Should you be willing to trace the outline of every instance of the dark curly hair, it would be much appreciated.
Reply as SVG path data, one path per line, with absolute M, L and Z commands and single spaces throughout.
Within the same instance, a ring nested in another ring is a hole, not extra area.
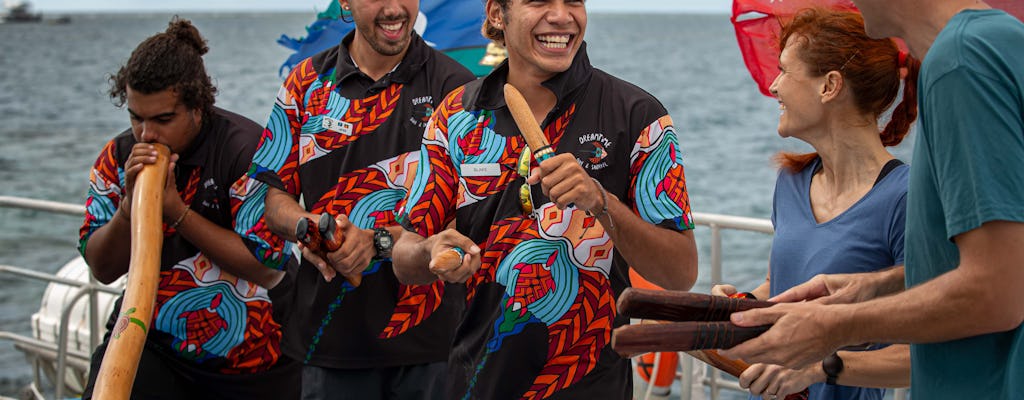
M 217 91 L 205 69 L 202 57 L 209 49 L 204 38 L 200 34 L 197 28 L 188 20 L 175 16 L 169 23 L 165 32 L 154 35 L 142 42 L 132 53 L 128 61 L 116 74 L 109 77 L 111 83 L 110 96 L 117 106 L 122 107 L 126 102 L 128 88 L 146 94 L 156 93 L 171 88 L 177 91 L 183 104 L 190 109 L 197 109 L 207 116 L 211 113 L 215 95 Z

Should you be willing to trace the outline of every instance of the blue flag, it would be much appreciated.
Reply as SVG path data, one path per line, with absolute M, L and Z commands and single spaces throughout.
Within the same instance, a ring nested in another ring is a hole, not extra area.
M 481 33 L 481 26 L 485 18 L 483 0 L 421 0 L 414 28 L 430 46 L 442 51 L 464 65 L 478 76 L 486 75 L 492 67 L 480 65 L 479 61 L 484 56 L 489 39 L 484 38 Z M 341 41 L 354 27 L 354 23 L 342 20 L 343 11 L 336 0 L 331 0 L 328 9 L 318 14 L 313 24 L 306 28 L 308 36 L 297 39 L 282 35 L 276 42 L 296 52 L 283 63 L 279 72 L 282 76 L 286 76 L 292 68 L 303 60 L 320 52 L 338 45 Z M 349 14 L 345 19 L 351 19 Z

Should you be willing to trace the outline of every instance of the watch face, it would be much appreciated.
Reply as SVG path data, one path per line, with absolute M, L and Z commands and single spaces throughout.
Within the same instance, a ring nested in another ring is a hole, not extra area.
M 393 244 L 390 235 L 382 235 L 379 242 L 382 248 L 389 249 L 391 248 Z

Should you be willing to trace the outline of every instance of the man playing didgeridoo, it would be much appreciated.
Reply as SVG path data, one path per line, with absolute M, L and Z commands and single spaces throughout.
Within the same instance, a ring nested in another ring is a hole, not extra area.
M 467 309 L 457 331 L 449 365 L 446 399 L 627 399 L 632 397 L 630 362 L 610 349 L 611 329 L 629 321 L 615 312 L 616 296 L 629 285 L 627 263 L 650 280 L 668 289 L 687 290 L 695 282 L 697 259 L 681 152 L 672 120 L 653 96 L 590 65 L 583 40 L 588 16 L 583 1 L 488 0 L 485 34 L 507 46 L 509 59 L 488 76 L 449 93 L 427 125 L 415 180 L 398 219 L 407 227 L 394 252 L 395 272 L 403 282 L 427 283 L 439 280 L 467 283 Z M 528 104 L 526 121 L 541 126 L 556 155 L 535 161 L 525 141 L 511 115 L 503 91 L 506 83 L 518 88 Z M 466 251 L 460 266 L 442 267 L 437 258 L 457 247 Z M 455 229 L 445 229 L 454 219 Z
M 909 180 L 905 242 L 905 267 L 873 273 L 819 276 L 772 299 L 787 302 L 824 297 L 817 301 L 778 305 L 766 309 L 733 314 L 732 322 L 745 326 L 775 324 L 768 332 L 725 353 L 752 362 L 770 362 L 798 368 L 824 358 L 842 346 L 870 342 L 911 342 L 913 397 L 927 399 L 1024 399 L 1024 304 L 1018 297 L 1024 290 L 1024 158 L 1024 56 L 1024 24 L 1006 13 L 972 0 L 854 0 L 864 15 L 867 33 L 874 37 L 902 37 L 922 64 L 919 81 L 920 128 L 915 145 Z
M 80 231 L 80 250 L 96 279 L 107 284 L 129 271 L 133 188 L 144 165 L 157 163 L 156 144 L 166 145 L 172 154 L 163 195 L 163 241 L 159 279 L 151 326 L 144 326 L 147 335 L 130 397 L 138 399 L 293 399 L 299 396 L 300 364 L 280 353 L 281 317 L 287 311 L 292 285 L 283 269 L 293 263 L 281 240 L 254 222 L 262 216 L 263 206 L 243 207 L 245 200 L 267 188 L 245 175 L 261 134 L 258 123 L 214 106 L 215 89 L 201 59 L 209 47 L 190 21 L 174 18 L 166 30 L 143 41 L 116 75 L 112 76 L 111 98 L 126 106 L 132 127 L 109 141 L 99 155 L 91 173 L 85 221 Z M 93 354 L 90 376 L 83 398 L 91 399 L 101 365 L 107 346 L 125 330 L 118 315 L 124 297 L 118 299 L 103 342 Z M 124 311 L 130 317 L 134 307 Z

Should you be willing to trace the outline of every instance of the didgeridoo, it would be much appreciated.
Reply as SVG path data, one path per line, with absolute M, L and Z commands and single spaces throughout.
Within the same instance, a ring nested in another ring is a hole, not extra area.
M 129 398 L 144 344 L 151 325 L 159 277 L 163 239 L 162 206 L 170 153 L 166 146 L 156 143 L 157 159 L 154 164 L 145 165 L 136 178 L 131 204 L 131 231 L 130 262 L 123 300 L 116 323 L 105 351 L 95 387 L 94 398 L 120 400 Z

